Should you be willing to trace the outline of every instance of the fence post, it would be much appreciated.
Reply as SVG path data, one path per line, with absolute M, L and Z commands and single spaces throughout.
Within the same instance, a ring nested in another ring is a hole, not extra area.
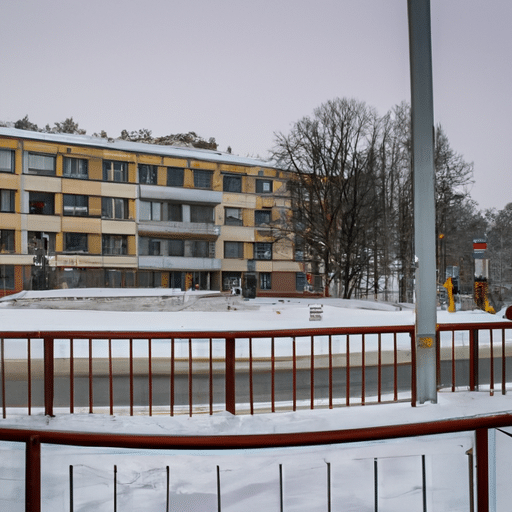
M 25 508 L 26 512 L 40 512 L 41 508 L 41 453 L 40 440 L 38 436 L 31 436 L 26 442 L 25 485 Z
M 54 392 L 54 339 L 50 337 L 44 337 L 44 393 L 45 415 L 50 416 L 54 416 L 53 412 Z
M 479 331 L 476 329 L 472 329 L 470 332 L 470 391 L 478 390 L 479 384 Z
M 225 343 L 225 389 L 226 411 L 234 415 L 236 414 L 235 401 L 235 338 L 226 338 Z
M 489 512 L 489 483 L 488 438 L 488 432 L 487 428 L 479 428 L 475 430 L 476 449 L 477 491 L 477 512 Z

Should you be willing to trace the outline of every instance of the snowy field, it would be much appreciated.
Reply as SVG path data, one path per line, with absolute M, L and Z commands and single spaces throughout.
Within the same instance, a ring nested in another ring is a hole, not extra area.
M 475 445 L 472 432 L 383 442 L 316 447 L 235 451 L 184 452 L 175 450 L 149 451 L 42 446 L 42 510 L 56 512 L 70 510 L 71 497 L 74 511 L 112 511 L 115 491 L 118 510 L 143 511 L 179 511 L 216 511 L 220 502 L 223 511 L 243 511 L 280 510 L 281 500 L 285 511 L 327 511 L 329 501 L 333 511 L 373 511 L 377 502 L 379 512 L 423 510 L 422 478 L 424 468 L 427 487 L 427 511 L 468 511 L 470 501 L 468 451 Z M 42 309 L 8 301 L 0 301 L 0 323 L 2 330 L 110 330 L 151 331 L 248 330 L 377 325 L 406 325 L 414 323 L 414 312 L 397 306 L 362 301 L 265 299 L 238 301 L 224 297 L 213 299 L 219 304 L 198 310 L 198 297 L 191 295 L 174 304 L 178 311 L 114 311 L 111 306 L 101 309 Z M 508 396 L 461 392 L 439 394 L 438 405 L 428 404 L 413 408 L 408 403 L 233 417 L 229 414 L 165 417 L 136 417 L 76 414 L 46 418 L 40 414 L 29 417 L 9 417 L 0 421 L 3 427 L 168 435 L 226 435 L 349 429 L 457 418 L 510 411 L 512 407 Z M 0 511 L 24 511 L 24 444 L 0 443 Z M 512 457 L 512 439 L 497 430 L 496 435 L 497 457 L 496 472 L 497 510 L 509 511 L 512 495 L 508 481 L 508 463 Z M 479 311 L 450 313 L 440 310 L 437 323 L 488 322 L 503 321 L 503 313 L 489 315 Z M 309 322 L 309 304 L 323 304 L 322 321 Z M 70 465 L 73 472 L 73 486 L 70 485 Z M 89 305 L 95 301 L 89 296 Z

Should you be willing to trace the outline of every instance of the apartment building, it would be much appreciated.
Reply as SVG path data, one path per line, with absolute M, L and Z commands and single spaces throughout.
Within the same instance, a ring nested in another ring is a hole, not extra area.
M 303 263 L 294 259 L 293 244 L 289 238 L 276 236 L 276 225 L 289 206 L 287 187 L 290 174 L 262 161 L 219 152 L 183 147 L 154 145 L 78 135 L 41 133 L 0 127 L 0 295 L 15 293 L 25 289 L 49 289 L 67 287 L 166 287 L 183 289 L 196 288 L 229 292 L 240 285 L 248 295 L 296 295 L 304 292 L 305 275 Z

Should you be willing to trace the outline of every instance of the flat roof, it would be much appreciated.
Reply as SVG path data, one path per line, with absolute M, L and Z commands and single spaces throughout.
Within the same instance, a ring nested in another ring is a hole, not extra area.
M 117 139 L 62 133 L 53 133 L 39 132 L 6 127 L 0 127 L 0 137 L 34 140 L 81 146 L 85 146 L 136 153 L 141 153 L 178 158 L 199 160 L 231 165 L 240 165 L 253 167 L 278 168 L 275 162 L 247 157 L 242 157 L 225 152 L 179 146 L 150 144 Z

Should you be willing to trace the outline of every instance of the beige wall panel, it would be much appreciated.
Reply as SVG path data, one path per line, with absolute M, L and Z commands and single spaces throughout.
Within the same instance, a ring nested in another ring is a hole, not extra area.
M 73 179 L 65 179 L 65 177 L 62 181 L 62 192 L 68 194 L 79 194 L 84 195 L 97 196 L 101 195 L 101 183 L 87 180 Z
M 181 159 L 168 157 L 164 157 L 163 160 L 163 164 L 164 166 L 175 167 L 179 167 L 186 168 L 188 164 L 186 159 Z
M 273 262 L 271 261 L 257 261 L 256 264 L 256 271 L 259 272 L 272 272 L 273 270 Z
M 90 196 L 89 199 L 89 215 L 92 217 L 101 217 L 101 207 L 102 209 L 101 201 L 101 197 L 94 196 Z
M 55 177 L 51 177 L 31 175 L 24 175 L 24 186 L 25 190 L 30 191 L 51 192 L 56 193 L 61 192 L 61 179 Z
M 89 253 L 92 254 L 96 254 L 100 255 L 102 251 L 102 241 L 101 234 L 89 234 L 88 239 L 88 245 Z
M 7 173 L 0 173 L 0 188 L 5 189 L 19 189 L 20 187 L 20 176 L 18 175 Z
M 33 255 L 27 255 L 5 254 L 0 254 L 0 265 L 33 265 Z
M 253 209 L 256 207 L 256 196 L 251 195 L 237 194 L 227 193 L 223 193 L 223 205 L 228 206 Z
M 278 271 L 299 272 L 303 272 L 304 270 L 303 264 L 301 262 L 285 261 L 273 261 L 273 268 L 274 272 Z
M 101 195 L 108 197 L 118 197 L 135 199 L 137 196 L 137 187 L 133 184 L 120 183 L 106 182 L 101 182 Z
M 88 174 L 90 180 L 96 180 L 101 181 L 103 174 L 103 168 L 102 159 L 96 158 L 90 158 L 88 161 Z
M 222 271 L 230 271 L 243 272 L 247 271 L 247 263 L 245 260 L 229 259 L 225 259 L 223 260 L 222 261 Z
M 14 213 L 0 213 L 0 229 L 13 229 L 17 230 L 21 229 L 21 217 Z
M 233 241 L 237 241 L 254 242 L 254 228 L 250 227 L 234 226 L 222 226 L 219 241 L 225 241 L 223 240 Z
M 115 234 L 136 235 L 136 222 L 125 221 L 105 220 L 101 220 L 101 232 L 105 234 Z
M 62 217 L 62 231 L 67 232 L 90 233 L 100 233 L 101 227 L 101 219 L 88 218 L 80 217 Z
M 138 258 L 133 256 L 110 256 L 108 257 L 103 257 L 103 266 L 106 268 L 116 268 L 120 267 L 123 268 L 138 268 Z
M 61 232 L 61 217 L 46 215 L 27 215 L 27 230 L 30 231 Z
M 43 153 L 50 154 L 57 154 L 58 150 L 58 145 L 54 144 L 32 141 L 24 140 L 24 150 L 26 151 Z

